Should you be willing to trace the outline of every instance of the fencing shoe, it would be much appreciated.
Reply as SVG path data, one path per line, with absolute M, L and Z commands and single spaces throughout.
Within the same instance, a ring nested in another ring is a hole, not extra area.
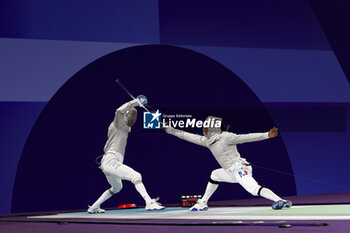
M 283 209 L 288 208 L 290 208 L 292 206 L 292 202 L 289 200 L 284 200 L 284 202 Z
M 103 213 L 107 212 L 103 209 L 102 209 L 99 207 L 87 206 L 89 207 L 88 209 L 88 213 L 91 214 L 95 214 Z
M 152 199 L 150 202 L 146 203 L 146 205 L 145 209 L 148 211 L 158 210 L 162 210 L 166 208 L 165 207 L 161 205 L 161 204 L 157 202 L 159 199 L 160 198 L 154 198 L 156 199 Z
M 278 210 L 282 209 L 284 205 L 284 201 L 282 200 L 281 200 L 274 202 L 272 205 L 272 209 L 277 210 Z
M 206 202 L 201 199 L 199 199 L 195 205 L 188 210 L 193 211 L 206 211 L 208 208 L 208 206 Z

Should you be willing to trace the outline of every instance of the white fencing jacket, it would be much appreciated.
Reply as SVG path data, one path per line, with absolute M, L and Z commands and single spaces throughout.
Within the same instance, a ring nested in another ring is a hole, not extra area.
M 104 147 L 104 151 L 106 155 L 107 153 L 117 155 L 119 156 L 122 155 L 123 158 L 118 158 L 121 163 L 123 160 L 129 132 L 131 131 L 131 127 L 127 126 L 126 123 L 126 113 L 130 108 L 138 106 L 139 104 L 135 99 L 124 104 L 116 110 L 115 115 L 113 122 L 109 125 L 108 132 L 108 139 Z
M 237 149 L 236 145 L 244 143 L 257 141 L 264 140 L 269 138 L 268 132 L 262 133 L 236 134 L 228 132 L 214 133 L 208 139 L 204 136 L 199 135 L 190 133 L 170 127 L 164 129 L 169 134 L 176 136 L 181 139 L 209 148 L 215 158 L 222 168 L 227 169 L 232 168 L 236 166 L 241 166 L 246 160 L 241 157 Z

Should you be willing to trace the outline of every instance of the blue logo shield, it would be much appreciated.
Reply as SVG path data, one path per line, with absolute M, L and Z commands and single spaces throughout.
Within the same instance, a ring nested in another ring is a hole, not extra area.
M 157 111 L 149 112 L 144 112 L 143 115 L 143 128 L 146 129 L 161 129 L 161 114 L 158 109 Z

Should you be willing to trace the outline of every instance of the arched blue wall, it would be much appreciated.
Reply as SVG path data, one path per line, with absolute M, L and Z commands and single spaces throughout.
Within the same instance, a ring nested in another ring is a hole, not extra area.
M 148 97 L 150 104 L 158 107 L 166 113 L 170 111 L 174 113 L 191 114 L 203 120 L 207 115 L 219 115 L 232 124 L 234 130 L 241 133 L 254 131 L 265 132 L 275 125 L 261 102 L 239 77 L 220 64 L 207 57 L 183 48 L 158 45 L 133 47 L 115 52 L 101 58 L 85 67 L 70 79 L 53 97 L 43 110 L 26 142 L 17 173 L 12 204 L 12 212 L 41 211 L 75 208 L 85 208 L 88 203 L 94 202 L 98 195 L 110 187 L 93 160 L 101 154 L 106 139 L 107 129 L 117 107 L 130 99 L 115 82 L 116 77 L 120 78 L 133 93 L 144 94 Z M 145 184 L 152 196 L 159 195 L 164 203 L 178 203 L 180 194 L 203 193 L 211 171 L 219 167 L 208 150 L 177 139 L 160 130 L 156 131 L 142 130 L 142 114 L 139 113 L 139 120 L 132 129 L 126 151 L 125 163 L 141 173 Z M 282 138 L 242 146 L 241 154 L 254 164 L 276 167 L 282 164 L 285 171 L 293 172 Z M 253 171 L 261 185 L 269 187 L 282 195 L 295 195 L 296 191 L 293 177 L 257 169 Z M 251 195 L 237 185 L 223 185 L 213 199 L 219 200 L 249 197 Z M 110 203 L 136 202 L 140 204 L 145 204 L 128 182 L 124 180 L 125 188 Z
M 15 176 L 24 145 L 31 130 L 45 106 L 62 86 L 81 69 L 102 56 L 121 49 L 143 44 L 159 44 L 180 46 L 210 57 L 224 66 L 240 78 L 266 107 L 273 120 L 279 128 L 295 174 L 296 190 L 298 195 L 342 192 L 349 192 L 347 166 L 350 161 L 350 132 L 349 115 L 350 109 L 349 60 L 348 44 L 349 12 L 350 7 L 347 0 L 310 0 L 270 1 L 248 0 L 243 2 L 238 0 L 196 1 L 143 0 L 121 1 L 106 0 L 102 2 L 78 0 L 74 1 L 15 0 L 0 2 L 0 139 L 0 184 L 2 188 L 0 195 L 0 213 L 10 213 Z M 327 172 L 330 168 L 337 167 L 337 180 Z M 98 187 L 91 195 L 98 195 L 100 191 Z M 102 174 L 96 171 L 96 176 L 103 180 Z M 100 127 L 101 135 L 105 127 Z M 258 130 L 255 125 L 251 130 Z M 251 129 L 244 127 L 242 131 Z M 154 54 L 149 54 L 150 60 Z

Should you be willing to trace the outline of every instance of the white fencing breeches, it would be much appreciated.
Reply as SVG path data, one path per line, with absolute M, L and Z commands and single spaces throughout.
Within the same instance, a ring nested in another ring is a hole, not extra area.
M 258 192 L 261 187 L 257 182 L 252 176 L 252 167 L 250 166 L 243 166 L 239 168 L 234 168 L 224 169 L 222 168 L 212 171 L 211 176 L 210 178 L 214 181 L 219 182 L 238 183 L 247 191 L 253 195 L 256 196 L 258 195 Z
M 109 183 L 112 187 L 111 191 L 114 193 L 118 193 L 122 188 L 122 180 L 127 180 L 135 184 L 136 184 L 142 181 L 142 177 L 140 173 L 136 172 L 135 170 L 119 161 L 117 157 L 113 156 L 108 156 L 108 153 L 104 159 L 103 159 L 100 167 L 104 173 Z

